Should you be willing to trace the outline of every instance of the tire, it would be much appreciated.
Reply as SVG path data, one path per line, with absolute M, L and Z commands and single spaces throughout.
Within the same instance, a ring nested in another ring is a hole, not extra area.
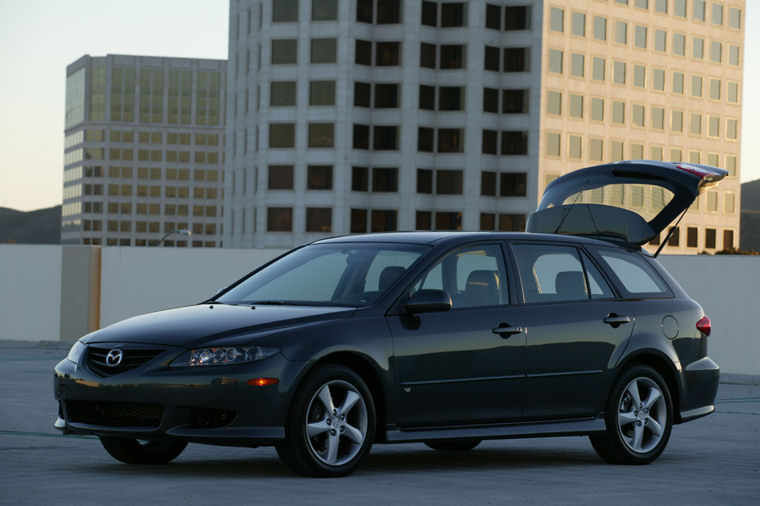
M 180 455 L 187 445 L 187 442 L 177 441 L 143 441 L 134 439 L 130 439 L 110 437 L 100 437 L 101 444 L 111 456 L 120 461 L 128 464 L 147 465 L 155 465 L 168 463 Z
M 445 439 L 441 440 L 431 440 L 423 442 L 425 445 L 432 449 L 440 451 L 468 451 L 473 449 L 481 443 L 481 439 Z
M 368 453 L 375 437 L 376 419 L 374 403 L 368 387 L 361 377 L 349 368 L 337 365 L 319 366 L 309 373 L 296 392 L 285 426 L 285 441 L 275 449 L 285 465 L 298 474 L 317 477 L 336 477 L 345 476 L 355 471 L 359 464 Z
M 673 409 L 670 392 L 661 375 L 652 368 L 642 365 L 636 365 L 624 371 L 616 383 L 610 395 L 605 416 L 606 428 L 605 432 L 590 435 L 591 444 L 599 456 L 611 463 L 640 465 L 652 462 L 662 453 L 666 446 L 672 429 Z

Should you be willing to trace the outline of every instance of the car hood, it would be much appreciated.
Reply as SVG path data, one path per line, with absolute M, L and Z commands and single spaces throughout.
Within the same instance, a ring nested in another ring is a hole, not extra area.
M 705 165 L 641 160 L 633 160 L 610 163 L 578 170 L 557 178 L 547 186 L 537 210 L 529 217 L 526 227 L 527 232 L 554 233 L 617 238 L 632 244 L 643 245 L 659 234 L 694 202 L 697 196 L 709 188 L 716 186 L 729 173 L 722 169 Z M 655 193 L 644 192 L 644 188 L 661 191 L 665 190 L 673 196 L 659 208 L 655 204 Z M 633 194 L 633 186 L 639 186 L 640 202 Z M 645 218 L 641 214 L 654 210 L 654 215 Z M 591 203 L 582 198 L 585 192 Z
M 293 306 L 279 306 L 257 305 L 254 310 L 250 305 L 203 304 L 166 310 L 133 317 L 111 325 L 88 335 L 85 339 L 86 344 L 101 343 L 137 343 L 178 346 L 190 348 L 200 346 L 231 344 L 243 344 L 254 339 L 253 334 L 309 323 L 348 317 L 354 312 L 355 308 L 339 307 Z

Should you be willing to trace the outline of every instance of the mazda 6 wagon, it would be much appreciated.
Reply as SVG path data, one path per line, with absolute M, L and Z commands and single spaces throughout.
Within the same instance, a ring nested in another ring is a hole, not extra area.
M 314 476 L 341 476 L 353 472 L 375 443 L 423 442 L 437 451 L 465 451 L 475 448 L 482 440 L 531 436 L 587 435 L 599 456 L 615 464 L 647 464 L 664 451 L 673 426 L 713 412 L 720 368 L 706 355 L 711 320 L 643 246 L 686 212 L 696 197 L 727 174 L 709 166 L 630 160 L 575 171 L 550 183 L 536 212 L 528 220 L 527 233 L 459 232 L 407 232 L 348 236 L 320 240 L 295 249 L 261 267 L 202 303 L 130 318 L 82 337 L 55 369 L 54 390 L 60 407 L 55 427 L 67 434 L 95 434 L 112 457 L 130 464 L 161 464 L 176 458 L 188 443 L 243 446 L 274 446 L 284 463 L 297 473 Z

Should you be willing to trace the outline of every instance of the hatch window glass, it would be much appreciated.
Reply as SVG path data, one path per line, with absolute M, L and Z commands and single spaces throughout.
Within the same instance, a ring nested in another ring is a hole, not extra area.
M 493 306 L 508 304 L 509 299 L 506 274 L 501 248 L 497 245 L 480 245 L 453 252 L 447 255 L 423 275 L 414 286 L 412 293 L 420 289 L 443 289 L 451 296 L 454 308 Z
M 600 250 L 600 255 L 624 287 L 626 291 L 635 296 L 667 296 L 671 294 L 667 286 L 649 264 L 640 256 L 636 254 L 607 250 Z
M 631 210 L 635 206 L 635 212 L 648 222 L 658 215 L 662 210 L 672 199 L 674 195 L 671 191 L 658 185 L 640 184 L 609 184 L 602 187 L 579 191 L 568 196 L 561 204 L 568 205 L 576 203 L 599 204 Z
M 512 246 L 514 250 L 526 303 L 555 302 L 564 302 L 586 300 L 590 298 L 585 269 L 576 248 L 568 246 L 553 246 L 533 244 L 520 244 Z M 595 298 L 611 297 L 612 292 L 597 271 L 591 285 Z

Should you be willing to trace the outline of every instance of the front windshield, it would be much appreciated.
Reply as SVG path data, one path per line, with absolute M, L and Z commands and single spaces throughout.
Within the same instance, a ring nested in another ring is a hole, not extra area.
M 310 305 L 362 306 L 371 304 L 396 282 L 417 259 L 428 249 L 424 246 L 401 244 L 373 243 L 336 243 L 308 245 L 291 253 L 258 272 L 217 299 L 218 302 L 232 304 L 287 304 Z

